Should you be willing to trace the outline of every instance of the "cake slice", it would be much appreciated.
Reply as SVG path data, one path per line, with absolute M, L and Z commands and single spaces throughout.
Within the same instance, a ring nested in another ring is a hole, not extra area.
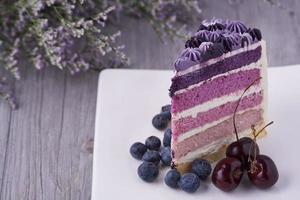
M 173 164 L 179 171 L 183 172 L 189 169 L 191 162 L 197 158 L 205 158 L 212 161 L 215 161 L 223 156 L 225 147 L 235 139 L 233 121 L 233 114 L 238 101 L 242 94 L 249 85 L 254 82 L 254 83 L 244 95 L 240 102 L 236 115 L 236 125 L 240 137 L 247 136 L 251 136 L 251 126 L 254 125 L 258 129 L 265 125 L 266 103 L 267 94 L 266 87 L 267 76 L 266 71 L 267 66 L 265 41 L 263 41 L 260 30 L 256 28 L 248 28 L 243 23 L 236 21 L 214 19 L 209 21 L 203 21 L 196 34 L 187 41 L 184 50 L 175 62 L 175 67 L 176 73 L 172 80 L 172 84 L 170 88 L 170 95 L 172 99 L 172 116 L 171 127 L 173 132 L 171 145 Z

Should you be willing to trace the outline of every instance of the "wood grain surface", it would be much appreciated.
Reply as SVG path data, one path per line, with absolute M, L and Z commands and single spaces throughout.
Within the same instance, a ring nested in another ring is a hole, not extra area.
M 98 74 L 93 72 L 72 76 L 67 73 L 51 68 L 36 72 L 28 66 L 23 75 L 23 79 L 15 84 L 16 89 L 20 103 L 20 108 L 13 112 L 4 101 L 0 101 L 0 200 L 50 200 L 54 199 L 89 200 L 91 195 L 92 165 L 92 141 L 94 133 L 94 120 L 96 107 L 97 83 Z M 268 45 L 268 56 L 270 65 L 274 66 L 299 63 L 300 59 L 299 53 L 300 49 L 300 15 L 298 11 L 300 7 L 300 2 L 296 0 L 290 0 L 280 1 L 284 9 L 273 6 L 261 0 L 248 1 L 244 0 L 231 0 L 229 5 L 227 1 L 213 0 L 206 0 L 201 2 L 203 9 L 203 18 L 218 17 L 243 20 L 247 24 L 261 28 L 264 37 Z M 171 69 L 173 61 L 182 49 L 183 41 L 170 42 L 162 43 L 155 34 L 150 25 L 145 22 L 128 19 L 122 28 L 123 32 L 122 41 L 126 46 L 125 50 L 132 62 L 131 67 L 145 69 Z

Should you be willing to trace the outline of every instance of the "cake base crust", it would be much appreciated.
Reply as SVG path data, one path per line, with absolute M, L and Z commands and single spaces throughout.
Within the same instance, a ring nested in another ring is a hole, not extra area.
M 225 155 L 226 149 L 228 145 L 224 145 L 221 147 L 216 151 L 207 155 L 201 157 L 201 158 L 206 160 L 210 162 L 212 164 L 220 160 L 225 157 Z M 184 173 L 191 172 L 191 162 L 187 162 L 185 163 L 181 163 L 176 165 L 175 168 L 179 171 L 182 176 Z M 264 129 L 259 135 L 258 138 L 264 137 L 267 133 Z M 253 136 L 254 135 L 250 134 L 246 137 L 250 137 L 253 138 Z

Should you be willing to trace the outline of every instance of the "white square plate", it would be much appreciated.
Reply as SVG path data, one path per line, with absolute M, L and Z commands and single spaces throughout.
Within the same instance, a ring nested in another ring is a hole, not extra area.
M 289 199 L 298 199 L 300 195 L 300 162 L 298 153 L 300 152 L 300 116 L 300 66 L 289 66 L 269 69 L 269 119 L 276 122 L 268 128 L 269 132 L 268 136 L 258 142 L 262 153 L 270 156 L 276 162 L 280 175 L 278 183 L 272 188 L 268 190 L 258 190 L 245 182 L 232 193 L 225 193 L 217 189 L 209 182 L 202 182 L 199 190 L 193 194 L 188 194 L 182 191 L 168 188 L 164 183 L 163 179 L 166 169 L 160 171 L 159 178 L 153 183 L 146 183 L 137 177 L 137 168 L 141 162 L 134 159 L 130 156 L 129 151 L 131 144 L 137 141 L 143 142 L 148 136 L 155 135 L 162 138 L 163 133 L 153 128 L 151 123 L 152 117 L 160 111 L 161 106 L 169 103 L 168 89 L 173 72 L 169 71 L 129 70 L 106 70 L 102 72 L 99 78 L 94 149 L 93 178 L 92 200 L 117 200 L 124 199 L 133 200 L 137 199 L 150 200 L 165 200 L 170 199 L 174 200 L 203 199 L 208 200 L 247 199 L 251 200 L 258 199 L 270 200 Z

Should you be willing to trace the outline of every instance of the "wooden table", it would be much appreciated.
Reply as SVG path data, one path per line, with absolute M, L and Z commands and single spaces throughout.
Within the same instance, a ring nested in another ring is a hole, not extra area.
M 92 163 L 92 141 L 94 133 L 94 122 L 96 103 L 97 79 L 99 74 L 91 72 L 79 75 L 72 76 L 57 69 L 48 68 L 38 72 L 28 68 L 23 75 L 23 79 L 15 84 L 16 91 L 20 102 L 20 108 L 13 112 L 4 101 L 0 101 L 0 200 L 28 200 L 55 199 L 86 200 L 90 199 L 91 193 Z M 268 52 L 270 65 L 293 64 L 299 62 L 300 39 L 299 16 L 300 3 L 296 0 L 288 0 L 283 2 L 287 9 L 283 10 L 269 5 L 261 0 L 249 1 L 236 0 L 231 2 L 241 2 L 230 4 L 215 0 L 206 0 L 201 3 L 204 8 L 203 17 L 208 18 L 214 16 L 240 19 L 251 25 L 255 25 L 262 29 L 263 34 L 268 43 Z M 172 62 L 181 50 L 183 45 L 183 41 L 179 41 L 174 44 L 163 45 L 153 32 L 150 26 L 143 22 L 128 20 L 127 24 L 123 26 L 124 33 L 122 37 L 126 47 L 126 52 L 132 58 L 132 68 L 148 68 L 171 69 Z M 290 9 L 297 12 L 290 14 Z

